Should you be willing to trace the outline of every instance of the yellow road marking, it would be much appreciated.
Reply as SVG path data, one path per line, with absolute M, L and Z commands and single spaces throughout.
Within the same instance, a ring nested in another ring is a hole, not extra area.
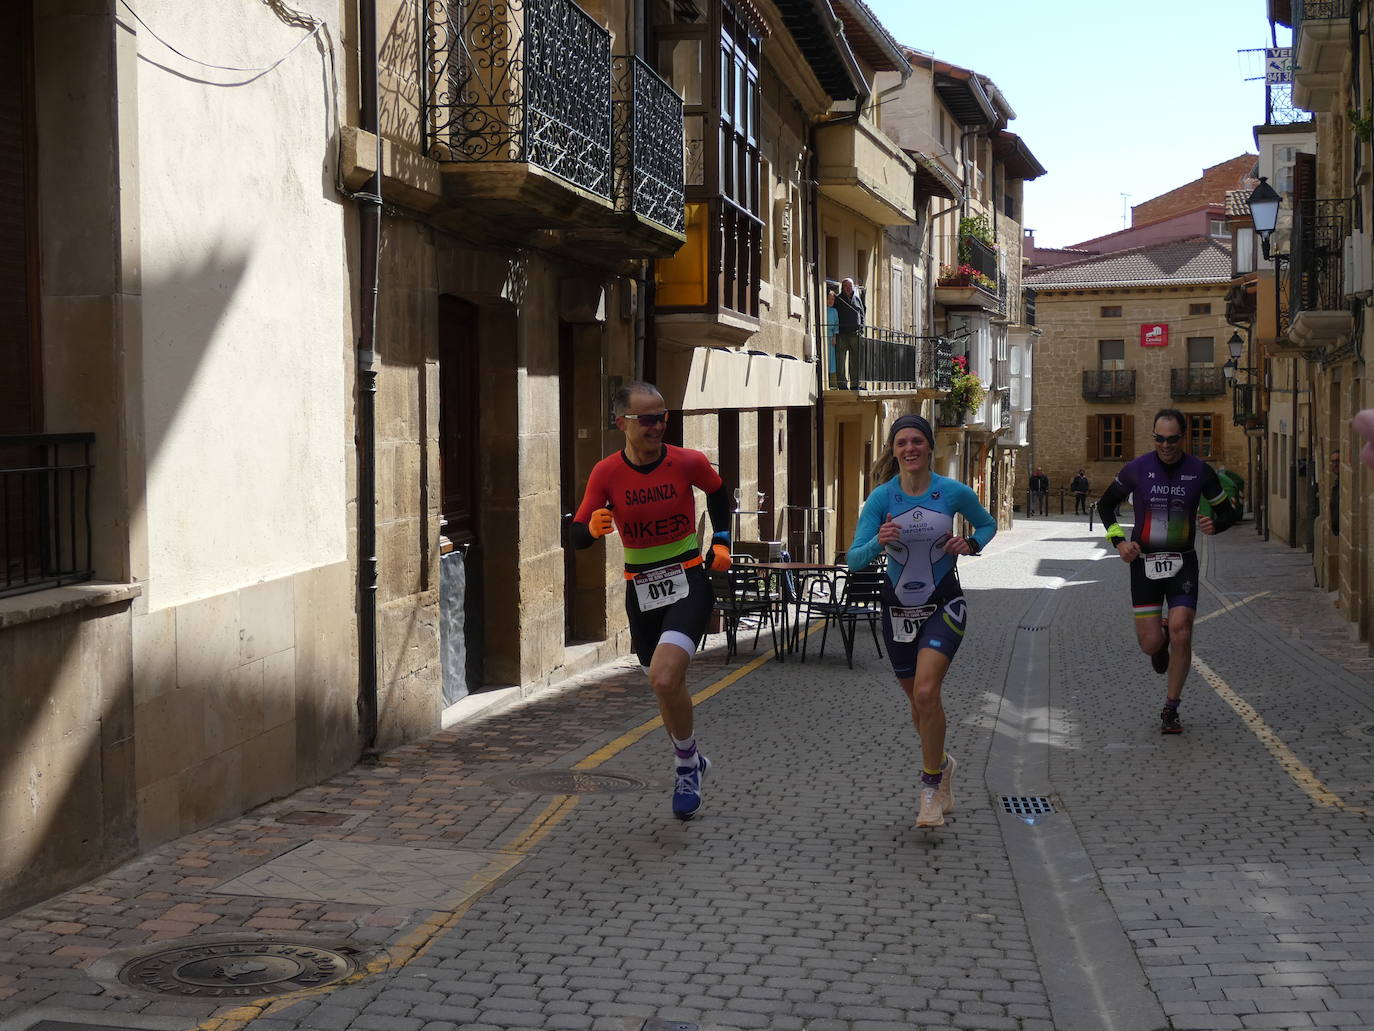
M 474 878 L 484 883 L 452 911 L 431 916 L 361 969 L 345 979 L 326 986 L 298 991 L 249 1004 L 197 1024 L 191 1031 L 239 1031 L 252 1021 L 281 1011 L 303 1000 L 327 994 L 378 973 L 403 967 L 416 958 L 424 955 L 440 936 L 453 928 L 504 873 L 514 868 L 515 863 L 497 859 Z M 562 795 L 552 800 L 502 852 L 522 858 L 570 814 L 577 804 L 576 796 Z M 574 765 L 575 770 L 592 770 L 617 755 L 663 725 L 661 717 L 654 717 L 620 736 Z M 693 695 L 693 707 L 715 696 L 774 658 L 773 652 L 767 651 L 748 663 Z
M 1196 626 L 1216 617 L 1230 613 L 1261 598 L 1268 596 L 1271 592 L 1263 591 L 1252 594 L 1238 601 L 1232 601 L 1222 596 L 1215 590 L 1223 607 L 1204 616 L 1195 619 L 1194 624 Z
M 1242 698 L 1206 663 L 1194 654 L 1192 664 L 1215 691 L 1237 714 L 1243 722 L 1260 741 L 1295 783 L 1316 803 L 1325 807 L 1370 816 L 1372 811 L 1362 807 L 1351 805 L 1324 785 L 1314 772 L 1293 753 L 1252 706 Z

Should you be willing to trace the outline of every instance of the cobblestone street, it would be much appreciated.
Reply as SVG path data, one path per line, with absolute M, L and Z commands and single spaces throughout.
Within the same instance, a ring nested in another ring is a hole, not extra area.
M 1257 538 L 1250 521 L 1206 543 L 1194 662 L 1181 710 L 1186 733 L 1162 738 L 1157 721 L 1165 685 L 1133 642 L 1126 569 L 1080 518 L 1024 519 L 963 568 L 971 628 L 944 686 L 950 749 L 960 760 L 955 813 L 933 834 L 913 829 L 918 751 L 902 694 L 861 627 L 852 671 L 832 635 L 825 658 L 775 662 L 766 640 L 727 662 L 722 635 L 692 666 L 700 744 L 713 761 L 704 815 L 681 825 L 669 814 L 670 755 L 639 669 L 626 662 L 518 707 L 495 708 L 432 738 L 210 830 L 177 841 L 66 894 L 0 922 L 0 1030 L 83 1027 L 276 1031 L 735 1028 L 865 1031 L 952 1027 L 996 1031 L 1374 1027 L 1374 664 L 1312 582 L 1310 556 Z M 125 963 L 161 948 L 248 938 L 335 949 L 357 967 L 343 981 L 279 996 L 214 998 L 130 988 L 117 980 Z M 629 789 L 543 795 L 499 778 L 539 770 L 582 771 L 584 784 Z M 1003 800 L 1046 799 L 1052 813 L 1009 814 Z

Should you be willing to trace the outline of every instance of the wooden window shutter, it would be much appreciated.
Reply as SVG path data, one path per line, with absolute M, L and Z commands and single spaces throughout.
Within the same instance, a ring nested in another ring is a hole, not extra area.
M 1090 462 L 1099 460 L 1099 449 L 1100 437 L 1098 416 L 1089 414 L 1086 418 L 1086 445 L 1085 450 L 1086 460 Z
M 1122 439 L 1123 461 L 1128 461 L 1135 457 L 1138 452 L 1134 432 L 1134 415 L 1125 413 L 1122 417 Z

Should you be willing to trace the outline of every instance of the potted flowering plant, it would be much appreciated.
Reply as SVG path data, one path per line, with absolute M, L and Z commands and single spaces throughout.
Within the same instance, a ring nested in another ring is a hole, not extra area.
M 977 286 L 987 291 L 995 293 L 997 288 L 996 284 L 987 276 L 968 264 L 962 264 L 957 266 L 947 265 L 941 265 L 937 282 L 937 287 L 958 287 Z
M 955 421 L 962 422 L 969 412 L 977 408 L 983 401 L 986 395 L 986 389 L 976 373 L 970 371 L 968 367 L 968 357 L 961 355 L 953 357 L 954 373 L 952 379 L 952 388 L 944 403 L 958 416 Z

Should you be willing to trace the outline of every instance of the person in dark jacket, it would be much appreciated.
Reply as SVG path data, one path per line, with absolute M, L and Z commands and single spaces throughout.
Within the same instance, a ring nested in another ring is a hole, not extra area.
M 1089 481 L 1085 473 L 1085 469 L 1080 468 L 1071 482 L 1071 490 L 1075 498 L 1075 514 L 1088 514 L 1086 498 L 1090 488 Z
M 862 296 L 851 278 L 842 279 L 839 292 L 834 295 L 831 305 L 836 314 L 837 332 L 835 337 L 836 357 L 836 373 L 838 389 L 858 390 L 858 370 L 855 366 L 854 356 L 858 348 L 859 331 L 865 320 L 865 304 Z
M 1029 480 L 1030 499 L 1029 514 L 1034 516 L 1038 509 L 1040 515 L 1047 515 L 1049 479 L 1038 466 Z

